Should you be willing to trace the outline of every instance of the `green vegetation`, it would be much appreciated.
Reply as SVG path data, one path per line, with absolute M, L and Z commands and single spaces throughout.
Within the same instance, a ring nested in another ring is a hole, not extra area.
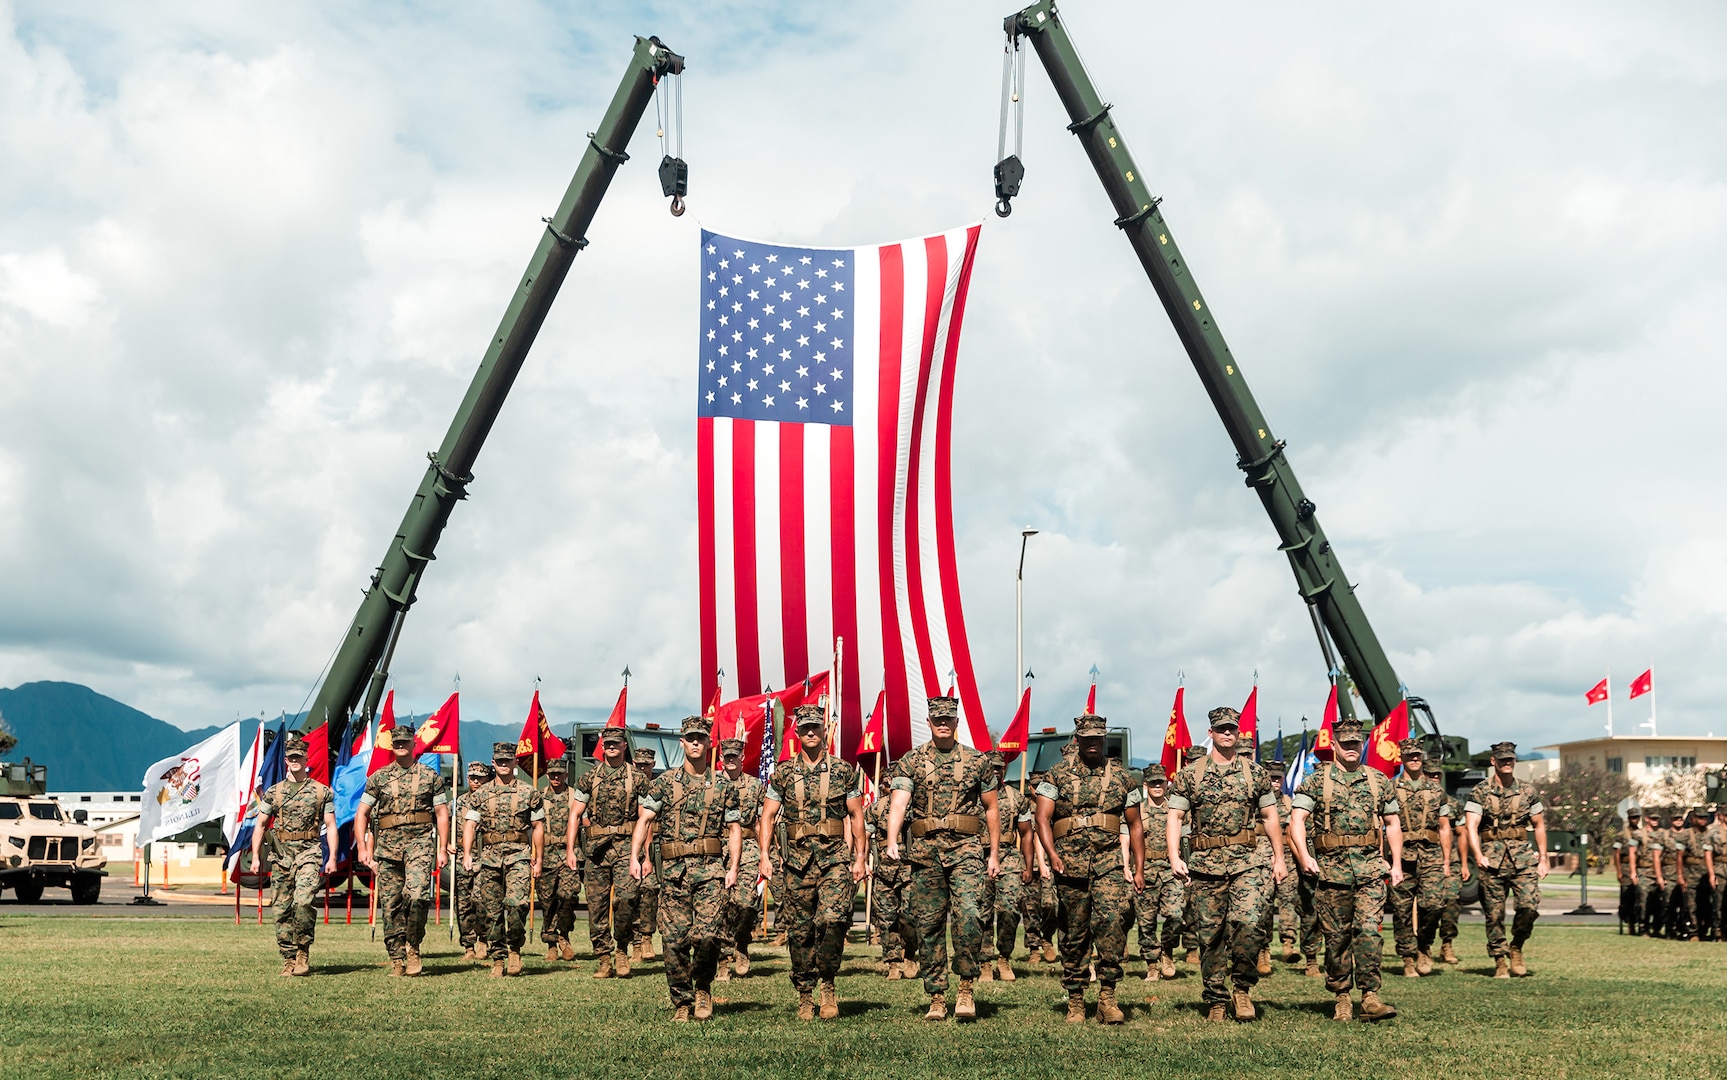
M 1528 954 L 1534 978 L 1491 981 L 1479 926 L 1468 926 L 1459 944 L 1464 964 L 1419 981 L 1388 977 L 1384 994 L 1403 1014 L 1383 1025 L 1335 1025 L 1322 983 L 1285 968 L 1261 984 L 1262 1021 L 1208 1025 L 1199 1017 L 1197 969 L 1185 966 L 1176 982 L 1123 982 L 1131 1022 L 1116 1029 L 1064 1025 L 1060 985 L 1043 969 L 1012 984 L 980 984 L 980 1021 L 967 1026 L 924 1024 L 919 985 L 871 975 L 864 945 L 852 945 L 840 984 L 842 1017 L 836 1022 L 797 1024 L 784 950 L 764 950 L 751 978 L 715 987 L 725 1002 L 711 1023 L 672 1025 L 660 962 L 645 964 L 631 980 L 595 981 L 590 960 L 554 970 L 530 953 L 523 978 L 493 981 L 484 967 L 461 962 L 441 926 L 428 939 L 428 978 L 389 979 L 366 926 L 320 926 L 313 979 L 280 978 L 271 928 L 212 919 L 29 916 L 0 912 L 0 1077 L 359 1077 L 774 1076 L 1104 1076 L 1471 1077 L 1719 1077 L 1727 1074 L 1727 946 L 1621 938 L 1609 927 L 1540 927 Z

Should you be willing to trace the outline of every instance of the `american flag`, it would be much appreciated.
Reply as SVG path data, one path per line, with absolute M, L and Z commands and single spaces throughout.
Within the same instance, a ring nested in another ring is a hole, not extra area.
M 926 697 L 942 691 L 941 672 L 955 671 L 962 716 L 960 739 L 982 749 L 990 746 L 963 619 L 951 513 L 951 424 L 957 351 L 979 224 L 896 243 L 858 248 L 799 248 L 702 233 L 697 427 L 702 700 L 712 698 L 722 668 L 736 678 L 730 697 L 758 694 L 769 684 L 786 686 L 830 665 L 836 638 L 844 640 L 839 746 L 850 750 L 861 735 L 864 691 L 885 687 L 890 751 L 897 757 L 928 737 Z

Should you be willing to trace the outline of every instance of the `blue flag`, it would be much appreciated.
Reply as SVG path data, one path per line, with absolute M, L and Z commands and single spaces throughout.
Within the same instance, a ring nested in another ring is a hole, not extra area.
M 286 724 L 286 719 L 280 722 L 261 758 L 253 803 L 248 809 L 246 816 L 229 850 L 229 867 L 233 866 L 241 853 L 249 852 L 257 821 L 256 806 L 258 798 L 273 785 L 286 777 L 286 768 L 284 759 Z

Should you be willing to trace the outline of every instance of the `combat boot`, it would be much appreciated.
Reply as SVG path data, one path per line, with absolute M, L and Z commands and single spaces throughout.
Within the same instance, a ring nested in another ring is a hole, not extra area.
M 782 929 L 776 935 L 770 944 L 777 947 L 786 947 L 788 943 L 788 939 L 787 932 Z
M 1521 977 L 1528 975 L 1528 970 L 1525 964 L 1521 946 L 1512 946 L 1509 959 L 1510 974 Z
M 1200 961 L 1199 951 L 1195 948 L 1187 951 L 1185 958 L 1185 962 L 1190 965 L 1198 965 Z
M 1452 943 L 1445 941 L 1442 945 L 1441 958 L 1441 962 L 1454 965 L 1459 962 Z
M 628 978 L 631 972 L 630 957 L 630 949 L 626 948 L 613 954 L 613 962 L 614 970 L 617 977 L 622 978 Z
M 545 958 L 547 962 L 556 962 L 559 958 L 556 943 L 548 943 Z
M 1292 965 L 1298 962 L 1300 955 L 1294 942 L 1285 942 L 1283 952 L 1283 962 Z
M 568 937 L 560 937 L 557 943 L 558 954 L 560 959 L 567 962 L 573 962 L 576 958 L 575 951 L 571 942 Z
M 1349 1022 L 1353 1020 L 1353 1004 L 1350 993 L 1346 991 L 1335 994 L 1334 1012 L 1333 1021 Z
M 750 960 L 747 950 L 741 950 L 736 953 L 735 974 L 741 977 L 749 975 L 751 965 Z
M 1497 979 L 1508 979 L 1511 977 L 1507 958 L 1503 956 L 1495 957 L 1495 971 L 1493 977 Z
M 1265 977 L 1272 975 L 1273 971 L 1269 947 L 1260 950 L 1257 960 L 1256 968 L 1259 975 Z
M 641 941 L 640 946 L 639 958 L 643 962 L 652 962 L 655 958 L 655 952 L 651 937 L 646 937 Z
M 1100 988 L 1097 1009 L 1097 1017 L 1100 1023 L 1110 1025 L 1122 1024 L 1125 1020 L 1125 1015 L 1117 1003 L 1115 987 L 1107 985 Z
M 485 940 L 478 940 L 474 947 L 474 954 L 477 959 L 483 960 L 487 958 L 489 945 Z
M 387 973 L 391 977 L 399 977 L 405 975 L 405 964 L 402 960 L 392 958 L 391 965 L 391 970 Z
M 1417 959 L 1416 968 L 1418 975 L 1428 975 L 1432 973 L 1433 969 L 1433 960 L 1430 951 L 1424 950 L 1419 953 Z
M 405 971 L 406 976 L 419 976 L 424 972 L 423 963 L 418 946 L 410 944 L 406 948 Z
M 890 981 L 896 981 L 904 978 L 903 965 L 902 961 L 893 960 L 886 962 L 886 978 Z
M 711 1019 L 713 1013 L 713 1004 L 711 991 L 699 989 L 695 991 L 695 997 L 693 1013 L 694 1019 L 699 1021 Z
M 1226 1020 L 1226 1007 L 1224 1003 L 1213 1003 L 1208 1007 L 1206 1016 L 1207 1022 L 1222 1022 Z
M 598 965 L 592 977 L 596 979 L 605 979 L 613 977 L 614 971 L 613 959 L 611 954 L 604 954 L 600 956 Z
M 997 973 L 1000 981 L 1009 982 L 1016 981 L 1017 976 L 1014 971 L 1010 960 L 1006 958 L 999 958 L 997 961 Z
M 1042 947 L 1042 955 L 1043 961 L 1047 964 L 1053 964 L 1058 962 L 1059 958 L 1059 954 L 1053 942 L 1045 941 Z
M 982 982 L 992 981 L 994 976 L 994 963 L 993 959 L 986 959 L 981 963 L 980 972 L 977 981 Z
M 476 957 L 474 948 L 469 946 L 464 948 L 463 959 L 466 960 L 474 960 Z
M 284 957 L 282 970 L 279 975 L 286 977 L 292 977 L 295 973 L 295 959 L 291 957 Z
M 929 1007 L 924 1017 L 925 1021 L 941 1021 L 946 1019 L 947 1015 L 945 996 L 942 992 L 937 992 L 931 996 Z
M 729 982 L 732 977 L 732 970 L 730 962 L 721 962 L 717 967 L 716 972 L 714 977 L 716 982 Z
M 809 1021 L 814 1019 L 816 1009 L 814 997 L 812 991 L 805 989 L 799 991 L 797 1018 L 801 1021 Z
M 1174 958 L 1167 952 L 1160 956 L 1159 961 L 1159 972 L 1162 978 L 1169 979 L 1174 979 L 1177 973 Z
M 309 949 L 300 947 L 296 952 L 293 971 L 294 976 L 308 976 L 312 973 L 309 961 Z
M 837 990 L 833 979 L 825 979 L 820 982 L 820 998 L 819 1015 L 822 1020 L 838 1018 Z
M 1403 975 L 1407 978 L 1419 978 L 1419 972 L 1416 958 L 1412 957 L 1403 957 Z
M 1066 1016 L 1066 1022 L 1070 1024 L 1082 1024 L 1086 1018 L 1086 1004 L 1084 990 L 1074 990 L 1069 992 Z
M 506 971 L 506 961 L 502 958 L 494 957 L 489 975 L 494 978 L 504 978 Z
M 973 981 L 968 979 L 961 979 L 959 983 L 954 1012 L 956 1020 L 966 1020 L 975 1019 L 976 1010 L 973 992 Z
M 918 978 L 918 962 L 914 960 L 907 960 L 902 962 L 902 970 L 907 980 L 914 980 Z
M 1361 1005 L 1362 1019 L 1369 1021 L 1375 1021 L 1393 1018 L 1397 1015 L 1395 1008 L 1381 1000 L 1376 991 L 1365 991 L 1362 996 Z
M 1147 982 L 1154 982 L 1158 980 L 1159 968 L 1159 960 L 1155 958 L 1147 960 L 1147 965 L 1143 980 Z
M 674 1012 L 672 1019 L 673 1022 L 684 1023 L 690 1022 L 690 1006 L 678 1006 Z
M 1322 973 L 1316 957 L 1310 955 L 1306 960 L 1304 975 L 1308 977 L 1321 977 Z
M 1237 988 L 1232 993 L 1233 1008 L 1235 1019 L 1239 1021 L 1251 1021 L 1256 1019 L 1256 1010 L 1247 991 Z

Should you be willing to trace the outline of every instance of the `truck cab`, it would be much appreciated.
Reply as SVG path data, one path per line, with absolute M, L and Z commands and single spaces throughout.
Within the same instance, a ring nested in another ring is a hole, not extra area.
M 625 728 L 627 743 L 626 760 L 630 760 L 635 750 L 643 747 L 655 750 L 654 775 L 682 765 L 684 760 L 679 728 L 664 728 L 655 722 L 642 725 L 632 725 Z M 570 781 L 572 785 L 582 774 L 594 767 L 604 724 L 578 724 L 573 725 L 568 742 L 569 747 Z
M 1061 748 L 1072 739 L 1072 729 L 1059 730 L 1054 727 L 1048 727 L 1029 735 L 1024 767 L 1028 775 L 1049 770 L 1061 761 Z M 1125 767 L 1132 768 L 1131 733 L 1127 727 L 1108 728 L 1105 739 L 1105 755 Z M 1016 783 L 1022 766 L 1018 760 L 1008 765 L 1007 780 Z
M 98 901 L 107 862 L 94 831 L 83 821 L 81 810 L 68 817 L 57 800 L 47 795 L 47 768 L 26 759 L 23 763 L 0 763 L 0 889 L 12 889 L 20 903 L 38 903 L 47 887 L 69 887 L 74 904 L 92 904 Z

